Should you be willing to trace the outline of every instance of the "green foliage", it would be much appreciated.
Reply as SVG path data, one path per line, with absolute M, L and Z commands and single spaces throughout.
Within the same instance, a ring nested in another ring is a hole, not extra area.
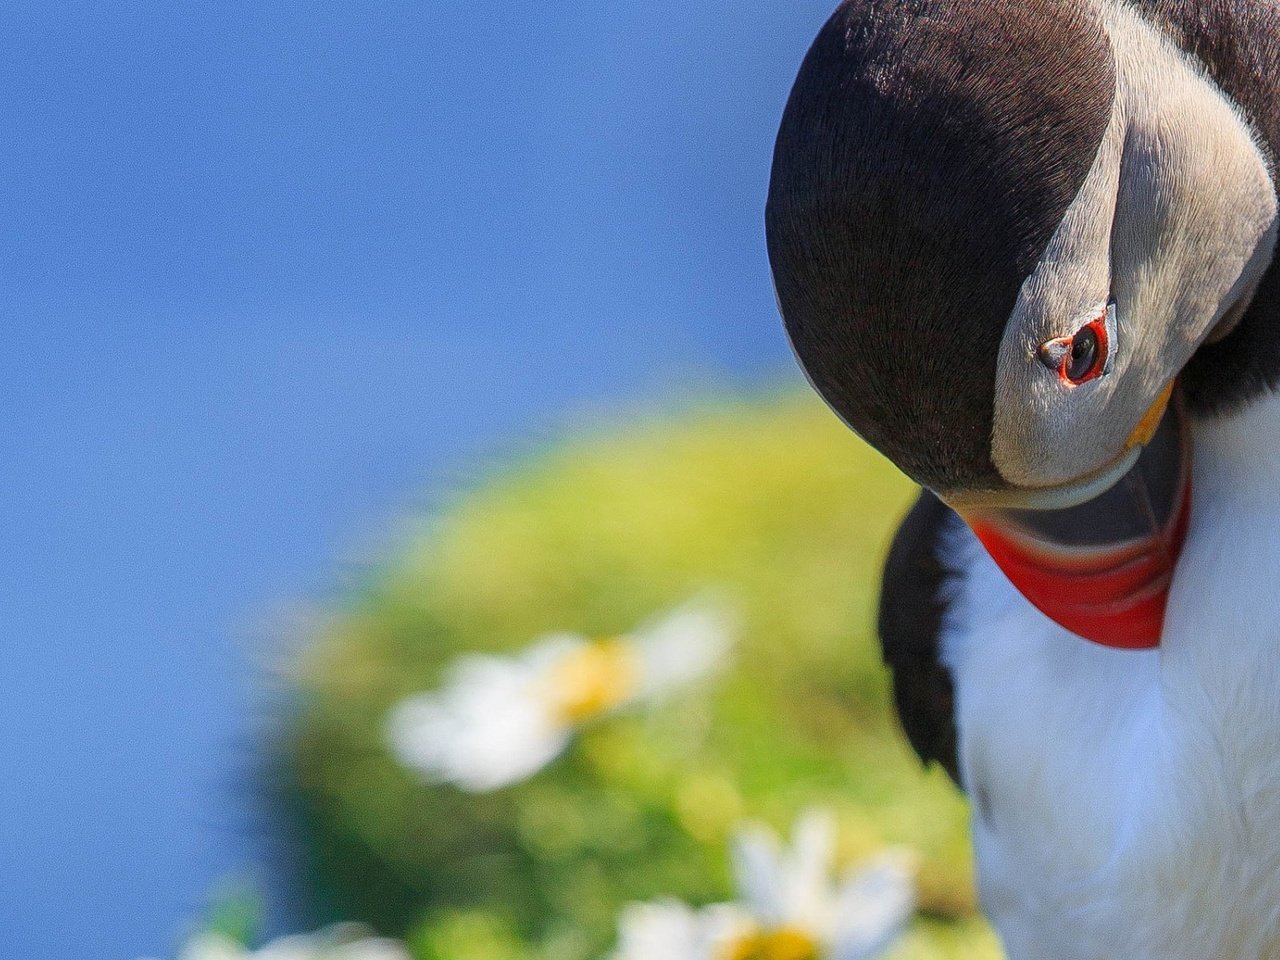
M 244 945 L 252 944 L 256 940 L 265 910 L 262 894 L 254 883 L 234 879 L 225 883 L 213 893 L 201 928 L 205 932 L 219 934 L 236 943 Z
M 307 838 L 317 909 L 408 935 L 419 957 L 453 960 L 587 960 L 608 951 L 620 904 L 667 894 L 701 904 L 730 896 L 725 844 L 732 826 L 746 815 L 787 828 L 798 809 L 818 802 L 838 812 L 844 856 L 851 860 L 887 844 L 906 844 L 921 853 L 924 916 L 894 957 L 994 957 L 999 955 L 975 912 L 963 799 L 939 770 L 924 772 L 895 727 L 873 630 L 879 570 L 892 531 L 913 495 L 908 484 L 810 398 L 788 397 L 728 404 L 561 443 L 503 473 L 438 513 L 319 633 L 299 667 L 299 706 L 283 746 L 298 823 Z M 485 795 L 421 784 L 393 761 L 382 739 L 386 710 L 403 695 L 433 687 L 452 658 L 465 651 L 514 651 L 548 630 L 616 634 L 710 586 L 729 592 L 742 607 L 743 625 L 731 670 L 699 692 L 590 725 L 560 760 L 527 782 Z

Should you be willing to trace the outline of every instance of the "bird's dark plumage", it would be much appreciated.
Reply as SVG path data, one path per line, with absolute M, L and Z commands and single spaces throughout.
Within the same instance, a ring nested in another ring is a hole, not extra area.
M 948 574 L 939 556 L 940 541 L 950 524 L 960 525 L 960 519 L 930 492 L 923 491 L 898 531 L 889 553 L 883 579 L 878 624 L 884 659 L 892 672 L 895 702 L 902 725 L 910 742 L 925 763 L 938 762 L 959 784 L 952 678 L 939 657 L 940 635 L 945 608 L 941 588 Z
M 1110 115 L 1114 91 L 1112 54 L 1096 12 L 1065 0 L 852 0 L 841 5 L 819 34 L 801 67 L 778 133 L 766 214 L 768 245 L 778 298 L 792 343 L 818 391 L 844 420 L 917 481 L 936 490 L 997 487 L 1004 484 L 990 459 L 993 387 L 999 342 L 1023 280 L 1035 265 L 1093 163 Z

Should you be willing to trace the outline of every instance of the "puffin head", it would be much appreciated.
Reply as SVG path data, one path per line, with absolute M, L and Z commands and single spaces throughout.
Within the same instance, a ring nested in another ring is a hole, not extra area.
M 1167 589 L 1188 519 L 1189 447 L 1176 379 L 1198 348 L 1230 332 L 1271 260 L 1278 206 L 1269 165 L 1244 117 L 1193 61 L 1125 5 L 1099 7 L 1062 0 L 848 0 L 826 23 L 802 64 L 777 136 L 766 215 L 768 246 L 779 307 L 795 353 L 815 389 L 849 426 L 964 517 L 1011 579 L 1039 608 L 1077 634 L 1116 646 L 1151 646 L 1159 639 Z

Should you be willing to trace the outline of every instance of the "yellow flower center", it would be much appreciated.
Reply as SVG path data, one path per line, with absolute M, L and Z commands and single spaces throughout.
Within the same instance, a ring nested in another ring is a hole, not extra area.
M 819 945 L 811 936 L 798 928 L 782 927 L 771 930 L 754 932 L 731 942 L 718 960 L 820 960 Z
M 598 716 L 616 707 L 630 698 L 636 689 L 640 669 L 635 652 L 626 641 L 614 637 L 595 640 L 569 655 L 554 667 L 550 680 L 550 694 L 556 714 L 563 722 L 577 724 Z

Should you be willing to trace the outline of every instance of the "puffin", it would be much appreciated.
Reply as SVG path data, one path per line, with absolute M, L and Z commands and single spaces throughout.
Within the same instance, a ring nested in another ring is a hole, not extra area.
M 920 758 L 945 769 L 969 797 L 979 899 L 1012 960 L 1280 960 L 1280 395 L 1280 266 L 1275 263 L 1280 116 L 1280 3 L 1270 0 L 846 0 L 823 26 L 802 63 L 777 130 L 764 226 L 778 308 L 799 366 L 832 412 L 922 488 L 888 550 L 877 623 L 901 727 Z

